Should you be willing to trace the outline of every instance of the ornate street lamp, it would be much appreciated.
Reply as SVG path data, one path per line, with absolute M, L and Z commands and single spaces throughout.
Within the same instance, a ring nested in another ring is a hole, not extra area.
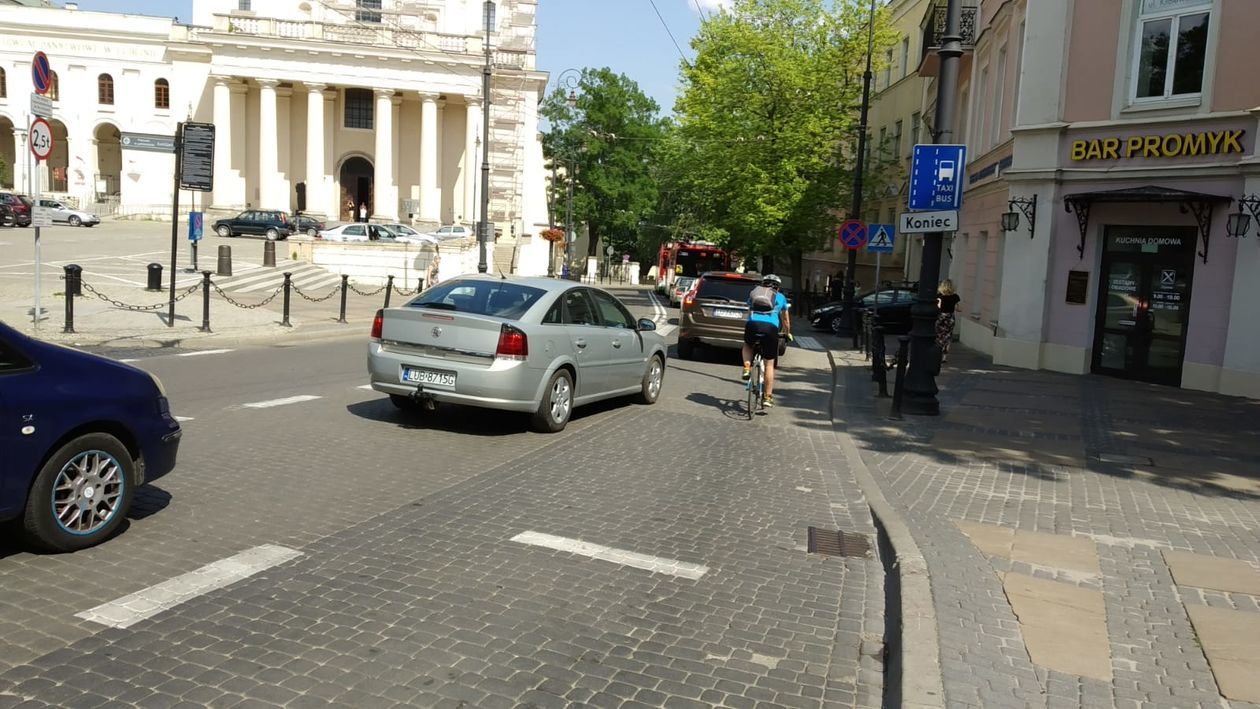
M 1030 239 L 1035 236 L 1035 221 L 1037 198 L 1035 194 L 1030 198 L 1013 198 L 1008 201 L 1008 211 L 1001 216 L 1001 227 L 1004 232 L 1016 231 L 1019 227 L 1021 211 L 1029 224 Z
M 1245 237 L 1249 233 L 1252 217 L 1260 222 L 1260 196 L 1252 195 L 1244 195 L 1238 199 L 1239 204 L 1238 211 L 1228 215 L 1226 224 L 1227 236 L 1234 238 Z

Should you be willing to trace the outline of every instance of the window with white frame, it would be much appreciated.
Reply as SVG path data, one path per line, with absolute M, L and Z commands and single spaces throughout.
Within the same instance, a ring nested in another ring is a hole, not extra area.
M 355 88 L 346 88 L 345 92 L 344 113 L 344 124 L 346 128 L 372 129 L 374 125 L 374 119 L 373 92 L 369 89 Z
M 382 10 L 382 0 L 356 0 L 356 7 L 355 18 L 357 22 L 378 23 L 382 23 L 382 13 L 378 11 Z
M 989 70 L 986 65 L 979 74 L 979 83 L 976 90 L 977 109 L 974 113 L 975 124 L 971 134 L 975 143 L 977 153 L 981 152 L 987 147 L 984 143 L 984 120 L 989 93 Z
M 878 149 L 882 161 L 886 157 L 887 145 L 887 126 L 880 126 Z
M 911 128 L 910 145 L 913 146 L 920 143 L 921 119 L 921 115 L 918 111 L 912 114 L 911 123 Z
M 1001 141 L 1004 125 L 1003 115 L 1005 94 L 1004 89 L 1005 85 L 1007 54 L 1007 49 L 1004 44 L 998 51 L 996 68 L 994 78 L 993 101 L 993 111 L 991 119 L 991 127 L 990 144 L 996 145 Z
M 1198 95 L 1202 91 L 1212 0 L 1141 0 L 1135 40 L 1133 90 L 1133 98 L 1139 101 Z
M 1018 113 L 1022 75 L 1022 64 L 1025 32 L 1026 26 L 1026 22 L 1021 22 L 1017 39 L 1016 52 L 1016 64 L 1014 82 L 1014 89 L 1011 95 L 1013 99 L 1014 103 L 1012 107 L 1010 119 L 1007 125 L 1014 126 L 1018 124 Z
M 238 11 L 243 11 L 247 12 L 252 10 L 252 5 L 251 0 L 238 0 Z
M 909 75 L 909 46 L 910 42 L 909 38 L 903 38 L 901 45 L 901 77 L 904 78 Z
M 891 84 L 893 57 L 893 49 L 886 50 L 884 73 L 884 77 L 883 84 L 885 88 L 888 88 Z
M 896 120 L 893 135 L 893 153 L 894 159 L 902 159 L 902 146 L 903 124 L 903 120 Z

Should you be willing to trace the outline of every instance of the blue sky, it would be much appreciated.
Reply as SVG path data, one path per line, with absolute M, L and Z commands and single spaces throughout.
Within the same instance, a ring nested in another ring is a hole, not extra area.
M 539 67 L 557 77 L 564 69 L 607 66 L 633 79 L 660 104 L 663 113 L 671 112 L 676 88 L 680 55 L 649 0 L 539 0 L 538 57 Z M 652 0 L 687 57 L 693 56 L 688 42 L 698 29 L 701 12 L 710 12 L 724 0 Z M 186 22 L 191 18 L 191 0 L 168 0 L 158 3 L 147 0 L 79 0 L 80 9 L 87 10 L 172 15 Z

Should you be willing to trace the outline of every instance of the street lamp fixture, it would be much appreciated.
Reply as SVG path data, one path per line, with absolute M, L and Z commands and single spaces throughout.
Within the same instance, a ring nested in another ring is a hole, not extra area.
M 1016 231 L 1019 227 L 1021 212 L 1028 221 L 1029 225 L 1030 238 L 1035 237 L 1035 221 L 1037 198 L 1035 194 L 1030 198 L 1013 198 L 1008 201 L 1008 211 L 1001 216 L 1001 227 L 1004 232 Z
M 1253 217 L 1260 222 L 1260 196 L 1254 195 L 1245 195 L 1240 197 L 1238 211 L 1228 215 L 1226 227 L 1227 235 L 1233 238 L 1246 237 L 1250 229 L 1251 221 Z

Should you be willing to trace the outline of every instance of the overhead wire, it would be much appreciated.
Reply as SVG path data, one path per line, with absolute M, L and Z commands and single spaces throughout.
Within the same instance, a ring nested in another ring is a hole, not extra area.
M 690 65 L 690 62 L 678 43 L 664 18 L 656 4 L 655 0 L 648 0 L 669 37 L 678 52 L 684 63 Z

